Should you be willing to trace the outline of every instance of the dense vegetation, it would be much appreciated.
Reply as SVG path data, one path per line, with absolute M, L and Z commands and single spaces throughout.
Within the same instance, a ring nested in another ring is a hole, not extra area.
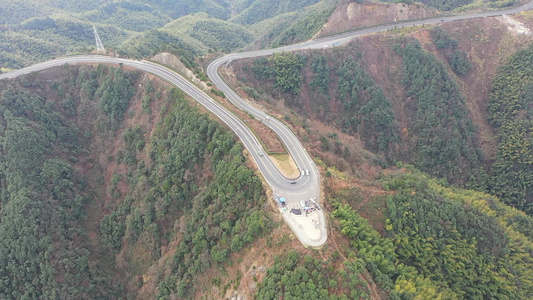
M 452 182 L 464 183 L 479 168 L 481 157 L 474 138 L 475 129 L 470 118 L 463 98 L 456 83 L 449 75 L 441 62 L 436 59 L 434 55 L 424 51 L 418 42 L 411 42 L 404 46 L 396 46 L 395 50 L 403 58 L 404 70 L 402 82 L 405 87 L 407 96 L 414 100 L 408 131 L 416 134 L 416 138 L 412 142 L 412 149 L 416 152 L 412 162 L 420 169 L 432 175 L 445 178 Z
M 517 218 L 527 220 L 531 225 L 531 220 L 522 213 L 500 204 L 498 200 L 481 193 L 445 188 L 440 185 L 434 180 L 429 180 L 417 173 L 403 175 L 388 182 L 389 188 L 400 191 L 388 199 L 388 207 L 390 222 L 389 231 L 396 242 L 397 252 L 400 258 L 418 269 L 424 275 L 438 282 L 444 281 L 460 297 L 468 299 L 478 298 L 519 299 L 531 298 L 533 294 L 532 244 L 530 233 L 519 226 L 507 226 Z M 434 251 L 422 251 L 422 249 L 434 249 Z
M 267 48 L 278 47 L 287 44 L 291 44 L 311 39 L 322 27 L 327 21 L 329 17 L 336 7 L 337 1 L 324 0 L 320 1 L 313 1 L 317 3 L 293 11 L 280 14 L 268 19 L 263 20 L 253 24 L 245 26 L 258 34 L 259 39 L 255 42 L 255 46 L 261 48 Z
M 309 255 L 303 257 L 294 251 L 276 258 L 273 266 L 268 269 L 256 295 L 258 299 L 282 298 L 287 299 L 350 299 L 369 298 L 370 291 L 364 280 L 367 271 L 372 275 L 372 279 L 388 299 L 530 299 L 533 294 L 533 238 L 531 230 L 532 218 L 499 202 L 496 198 L 477 192 L 444 187 L 439 180 L 430 179 L 408 165 L 406 170 L 382 178 L 384 188 L 395 192 L 386 197 L 386 235 L 379 233 L 351 207 L 352 195 L 333 191 L 334 199 L 330 199 L 333 209 L 332 215 L 336 228 L 350 240 L 350 249 L 345 249 L 345 258 L 340 260 L 337 251 L 325 260 L 318 260 Z
M 342 263 L 339 268 L 334 267 L 342 260 L 337 251 L 325 261 L 315 258 L 310 255 L 306 255 L 302 258 L 298 252 L 292 250 L 282 257 L 276 257 L 274 265 L 267 270 L 267 274 L 260 285 L 257 294 L 257 299 L 261 300 L 278 299 L 310 299 L 308 300 L 318 299 L 369 299 L 368 291 L 362 276 L 364 269 L 364 262 L 359 259 L 349 258 Z
M 335 125 L 343 132 L 359 136 L 367 149 L 384 155 L 388 162 L 403 159 L 413 163 L 422 170 L 432 175 L 445 178 L 451 182 L 463 184 L 471 180 L 472 175 L 480 172 L 482 158 L 475 139 L 475 128 L 469 116 L 465 101 L 457 85 L 444 66 L 434 55 L 424 51 L 418 43 L 399 41 L 393 48 L 403 61 L 402 84 L 406 91 L 406 98 L 401 105 L 401 111 L 393 111 L 390 101 L 368 72 L 363 55 L 354 43 L 354 49 L 336 49 L 323 54 L 318 51 L 301 56 L 303 63 L 301 67 L 292 67 L 293 72 L 300 68 L 299 76 L 283 69 L 276 58 L 256 58 L 249 68 L 252 84 L 273 80 L 274 93 L 269 93 L 275 98 L 283 97 L 289 106 L 300 113 Z M 433 35 L 437 46 L 449 60 L 452 69 L 460 75 L 465 74 L 471 66 L 464 53 L 457 49 L 457 42 L 441 31 L 435 31 Z M 405 145 L 400 146 L 400 130 L 395 118 L 398 113 L 408 116 L 406 126 L 402 130 Z M 291 82 L 290 88 L 280 84 L 280 78 L 285 82 Z M 265 92 L 264 87 L 251 85 L 255 90 Z M 329 150 L 328 141 L 324 140 L 322 150 Z M 275 95 L 281 93 L 291 92 L 296 95 Z M 296 94 L 305 89 L 303 96 Z M 287 77 L 295 79 L 287 81 Z M 247 71 L 245 66 L 242 71 Z
M 531 233 L 526 224 L 532 225 L 533 220 L 522 213 L 499 203 L 497 199 L 477 192 L 447 188 L 417 172 L 408 172 L 384 178 L 385 188 L 397 191 L 387 199 L 387 236 L 383 237 L 372 228 L 367 221 L 348 205 L 335 202 L 336 210 L 332 213 L 339 221 L 342 233 L 350 237 L 352 246 L 372 274 L 374 279 L 383 289 L 390 290 L 392 299 L 411 299 L 416 296 L 422 299 L 522 299 L 532 298 L 533 293 L 532 242 Z
M 499 144 L 496 159 L 490 169 L 490 176 L 488 182 L 488 190 L 499 197 L 505 202 L 526 212 L 533 216 L 533 47 L 529 47 L 513 55 L 506 64 L 502 66 L 493 82 L 492 89 L 489 99 L 489 107 L 491 125 L 496 129 L 499 139 Z
M 186 16 L 169 23 L 160 30 L 178 38 L 184 36 L 190 37 L 194 42 L 200 45 L 200 49 L 196 45 L 196 50 L 201 53 L 207 50 L 218 50 L 228 52 L 244 47 L 254 41 L 255 37 L 253 33 L 240 25 L 214 18 L 204 13 L 197 13 L 197 14 Z
M 134 36 L 126 40 L 119 46 L 118 51 L 122 54 L 130 57 L 139 59 L 145 57 L 149 57 L 163 51 L 169 52 L 180 56 L 191 57 L 201 54 L 204 49 L 201 44 L 185 36 L 182 37 L 169 34 L 160 30 L 152 30 L 147 32 Z
M 396 150 L 393 144 L 398 143 L 398 130 L 395 123 L 395 118 L 391 108 L 391 103 L 385 96 L 379 86 L 377 86 L 372 78 L 352 56 L 347 56 L 336 69 L 338 78 L 338 85 L 336 93 L 336 97 L 342 101 L 343 107 L 341 120 L 344 131 L 354 134 L 355 132 L 359 133 L 365 143 L 366 147 L 374 151 L 387 154 L 388 160 L 392 159 L 392 153 Z M 317 77 L 327 76 L 329 74 L 321 74 L 320 70 L 316 70 L 314 75 Z
M 109 118 L 113 127 L 116 128 L 122 119 L 127 108 L 128 108 L 130 99 L 135 93 L 135 89 L 132 84 L 137 74 L 135 73 L 126 73 L 120 68 L 111 69 L 110 73 L 105 80 L 94 92 L 94 96 L 99 97 L 99 104 L 100 108 Z M 86 90 L 91 98 L 93 96 L 92 89 L 94 87 L 96 76 L 92 76 L 92 81 L 88 82 L 84 87 L 88 87 Z
M 297 0 L 293 1 L 271 0 L 256 0 L 258 1 L 253 1 L 253 3 L 239 15 L 231 20 L 239 24 L 251 24 L 259 22 L 266 19 L 269 19 L 278 15 L 284 13 L 297 10 L 302 8 L 316 3 L 321 0 Z
M 252 68 L 253 73 L 260 78 L 271 79 L 274 81 L 274 87 L 282 92 L 298 94 L 300 90 L 300 85 L 301 79 L 300 70 L 302 69 L 304 62 L 304 58 L 298 54 L 293 52 L 287 53 L 277 53 L 268 59 L 263 57 L 256 59 Z
M 439 51 L 443 54 L 450 66 L 450 67 L 456 74 L 461 76 L 466 74 L 472 67 L 472 65 L 468 58 L 466 53 L 458 48 L 458 41 L 449 36 L 449 34 L 444 31 L 439 27 L 431 30 L 431 35 L 436 46 Z
M 445 287 L 443 287 L 419 274 L 416 269 L 405 264 L 398 260 L 394 245 L 390 239 L 384 238 L 374 229 L 369 224 L 367 220 L 362 217 L 348 205 L 333 202 L 336 207 L 332 214 L 338 221 L 340 225 L 340 231 L 349 238 L 352 249 L 360 257 L 359 261 L 362 266 L 366 267 L 372 276 L 374 281 L 383 289 L 390 292 L 391 299 L 411 299 L 415 297 L 422 299 L 454 299 L 455 294 Z
M 436 9 L 447 11 L 452 10 L 459 7 L 467 5 L 473 2 L 472 0 L 451 0 L 453 1 L 445 0 L 422 0 L 421 2 L 431 7 L 438 8 Z
M 94 47 L 94 35 L 91 23 L 61 16 L 52 18 L 48 17 L 31 19 L 17 26 L 1 28 L 4 26 L 0 24 L 0 62 L 0 68 L 19 68 L 40 61 L 50 58 L 61 53 L 72 53 L 87 52 Z M 105 26 L 97 25 L 100 36 L 108 48 L 114 48 L 127 36 L 127 32 L 114 26 Z
M 0 4 L 0 19 L 5 20 L 5 23 L 13 25 L 34 17 L 43 17 L 62 12 L 95 22 L 102 22 L 107 19 L 118 20 L 123 18 L 126 23 L 141 17 L 137 22 L 136 26 L 146 26 L 141 24 L 148 20 L 148 25 L 152 22 L 159 22 L 168 19 L 175 19 L 196 12 L 206 12 L 215 17 L 225 19 L 229 16 L 229 6 L 226 2 L 223 6 L 217 4 L 213 1 L 207 0 L 181 0 L 173 1 L 161 0 L 139 1 L 134 0 L 110 3 L 106 0 L 84 1 L 59 0 L 51 1 L 23 0 L 17 0 L 9 3 L 4 2 Z M 123 26 L 122 21 L 118 25 Z
M 270 46 L 275 47 L 295 43 L 299 41 L 305 41 L 311 39 L 322 27 L 327 21 L 333 11 L 334 7 L 330 8 L 326 7 L 323 9 L 303 15 L 292 22 L 289 21 L 282 23 L 268 33 L 273 40 Z
M 123 203 L 103 219 L 100 226 L 103 243 L 114 252 L 119 252 L 133 244 L 152 257 L 142 263 L 154 263 L 160 257 L 159 246 L 162 240 L 181 240 L 169 265 L 170 271 L 160 280 L 159 295 L 163 299 L 175 294 L 183 298 L 195 290 L 194 275 L 225 263 L 230 253 L 238 251 L 247 243 L 270 228 L 268 219 L 258 207 L 264 200 L 261 183 L 251 170 L 243 166 L 242 145 L 236 143 L 233 135 L 190 107 L 179 91 L 173 91 L 170 97 L 171 107 L 167 116 L 155 130 L 150 143 L 149 161 L 141 160 L 129 170 L 126 180 L 133 190 L 132 195 L 127 195 Z M 124 140 L 135 158 L 144 147 L 144 142 L 138 128 L 125 131 Z M 182 215 L 185 219 L 184 225 L 179 232 L 174 232 L 166 225 L 169 220 L 178 220 Z M 147 248 L 146 239 L 150 241 Z
M 56 91 L 65 100 L 61 102 L 48 101 L 43 95 L 46 88 L 45 82 L 29 78 L 24 78 L 17 82 L 0 82 L 0 141 L 3 146 L 0 152 L 0 198 L 1 202 L 0 225 L 0 299 L 40 299 L 93 298 L 106 299 L 118 297 L 121 289 L 101 267 L 99 262 L 91 259 L 93 254 L 88 246 L 85 233 L 80 224 L 84 215 L 84 204 L 91 200 L 86 178 L 74 166 L 78 157 L 84 153 L 84 148 L 78 138 L 79 129 L 70 127 L 66 116 L 73 103 L 70 92 Z

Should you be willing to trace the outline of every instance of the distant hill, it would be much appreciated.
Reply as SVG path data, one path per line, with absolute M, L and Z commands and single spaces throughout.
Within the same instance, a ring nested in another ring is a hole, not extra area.
M 219 51 L 230 52 L 241 48 L 249 44 L 255 40 L 255 35 L 247 29 L 239 25 L 211 17 L 205 13 L 197 13 L 180 18 L 168 23 L 158 30 L 160 34 L 167 35 L 172 38 L 182 40 L 192 48 L 196 54 L 205 54 L 209 51 Z M 143 46 L 145 39 L 141 35 L 133 36 L 122 45 L 123 49 L 136 42 Z
M 485 3 L 464 1 L 442 2 L 426 1 L 426 6 L 408 1 L 395 5 L 364 4 L 357 1 L 313 0 L 284 1 L 240 0 L 215 1 L 211 0 L 177 1 L 162 0 L 84 1 L 50 0 L 46 1 L 24 0 L 0 2 L 0 69 L 16 69 L 30 64 L 66 54 L 87 53 L 94 50 L 93 22 L 97 27 L 105 48 L 117 50 L 118 55 L 133 57 L 148 57 L 154 53 L 176 49 L 175 54 L 186 52 L 190 55 L 204 55 L 211 51 L 231 52 L 246 47 L 251 48 L 275 47 L 311 39 L 319 33 L 323 35 L 391 21 L 431 16 L 439 13 L 426 7 L 442 10 L 467 9 L 482 7 L 502 7 L 514 4 L 514 0 L 505 0 Z
M 254 24 L 264 20 L 269 19 L 281 14 L 294 11 L 320 2 L 320 0 L 299 0 L 291 1 L 273 0 L 275 1 L 267 0 L 256 0 L 239 14 L 231 19 L 233 21 L 240 24 L 247 25 Z
M 304 8 L 316 3 L 332 3 L 325 0 L 301 1 L 297 3 L 276 2 L 274 9 L 269 1 L 214 1 L 210 0 L 184 1 L 168 1 L 164 0 L 142 1 L 133 0 L 117 2 L 101 1 L 46 1 L 16 0 L 8 3 L 0 3 L 0 36 L 0 68 L 9 69 L 18 68 L 57 56 L 75 53 L 86 53 L 94 49 L 94 37 L 91 24 L 96 24 L 105 48 L 118 50 L 119 54 L 134 57 L 148 57 L 155 51 L 168 50 L 167 46 L 194 55 L 204 55 L 211 50 L 230 52 L 251 44 L 266 34 L 271 35 L 261 40 L 272 41 L 286 29 L 304 18 L 317 12 L 316 8 L 308 10 Z M 326 20 L 322 17 L 317 24 L 299 38 L 310 38 Z M 271 26 L 259 26 L 252 29 L 251 24 L 272 19 Z M 269 6 L 268 15 L 259 15 L 258 11 Z M 286 20 L 274 18 L 287 13 Z

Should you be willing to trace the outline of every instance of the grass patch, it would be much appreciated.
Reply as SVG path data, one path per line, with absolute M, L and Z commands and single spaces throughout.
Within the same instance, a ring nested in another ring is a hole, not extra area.
M 278 167 L 282 174 L 289 178 L 296 178 L 298 177 L 300 172 L 299 171 L 296 166 L 292 158 L 289 154 L 273 154 L 275 155 L 270 155 L 270 156 L 273 160 L 276 166 Z

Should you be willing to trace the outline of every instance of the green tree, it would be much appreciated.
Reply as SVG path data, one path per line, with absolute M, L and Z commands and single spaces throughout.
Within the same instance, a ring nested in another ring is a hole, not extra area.
M 300 84 L 301 81 L 300 70 L 303 66 L 303 58 L 299 54 L 292 52 L 287 53 L 275 53 L 271 58 L 273 66 L 273 72 L 275 79 L 275 88 L 276 88 L 283 92 L 289 92 L 293 94 L 299 94 Z

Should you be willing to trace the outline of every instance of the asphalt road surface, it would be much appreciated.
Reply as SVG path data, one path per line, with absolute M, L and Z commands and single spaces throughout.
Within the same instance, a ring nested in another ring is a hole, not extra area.
M 320 204 L 320 179 L 318 169 L 293 132 L 280 121 L 266 114 L 238 96 L 221 78 L 218 73 L 219 67 L 238 59 L 270 55 L 277 52 L 302 50 L 307 49 L 320 49 L 337 46 L 347 42 L 355 37 L 387 30 L 397 27 L 405 27 L 485 17 L 489 17 L 515 13 L 533 8 L 533 1 L 525 5 L 505 10 L 455 16 L 441 17 L 388 24 L 375 26 L 279 48 L 230 54 L 214 60 L 207 68 L 207 74 L 216 86 L 225 93 L 226 97 L 239 108 L 248 112 L 276 132 L 284 143 L 300 171 L 300 175 L 295 184 L 281 174 L 267 155 L 260 155 L 264 150 L 254 135 L 244 123 L 198 88 L 172 70 L 157 64 L 146 61 L 139 61 L 94 55 L 65 57 L 41 63 L 22 69 L 0 75 L 0 79 L 13 78 L 21 75 L 67 64 L 93 63 L 118 64 L 148 72 L 165 79 L 179 88 L 203 105 L 225 123 L 236 133 L 250 153 L 267 182 L 276 195 L 286 198 L 288 207 L 298 207 L 301 200 L 315 199 Z M 319 239 L 310 240 L 306 237 L 304 232 L 288 221 L 290 226 L 304 244 L 308 246 L 319 247 L 327 241 L 327 232 L 322 211 L 318 211 L 323 228 Z

